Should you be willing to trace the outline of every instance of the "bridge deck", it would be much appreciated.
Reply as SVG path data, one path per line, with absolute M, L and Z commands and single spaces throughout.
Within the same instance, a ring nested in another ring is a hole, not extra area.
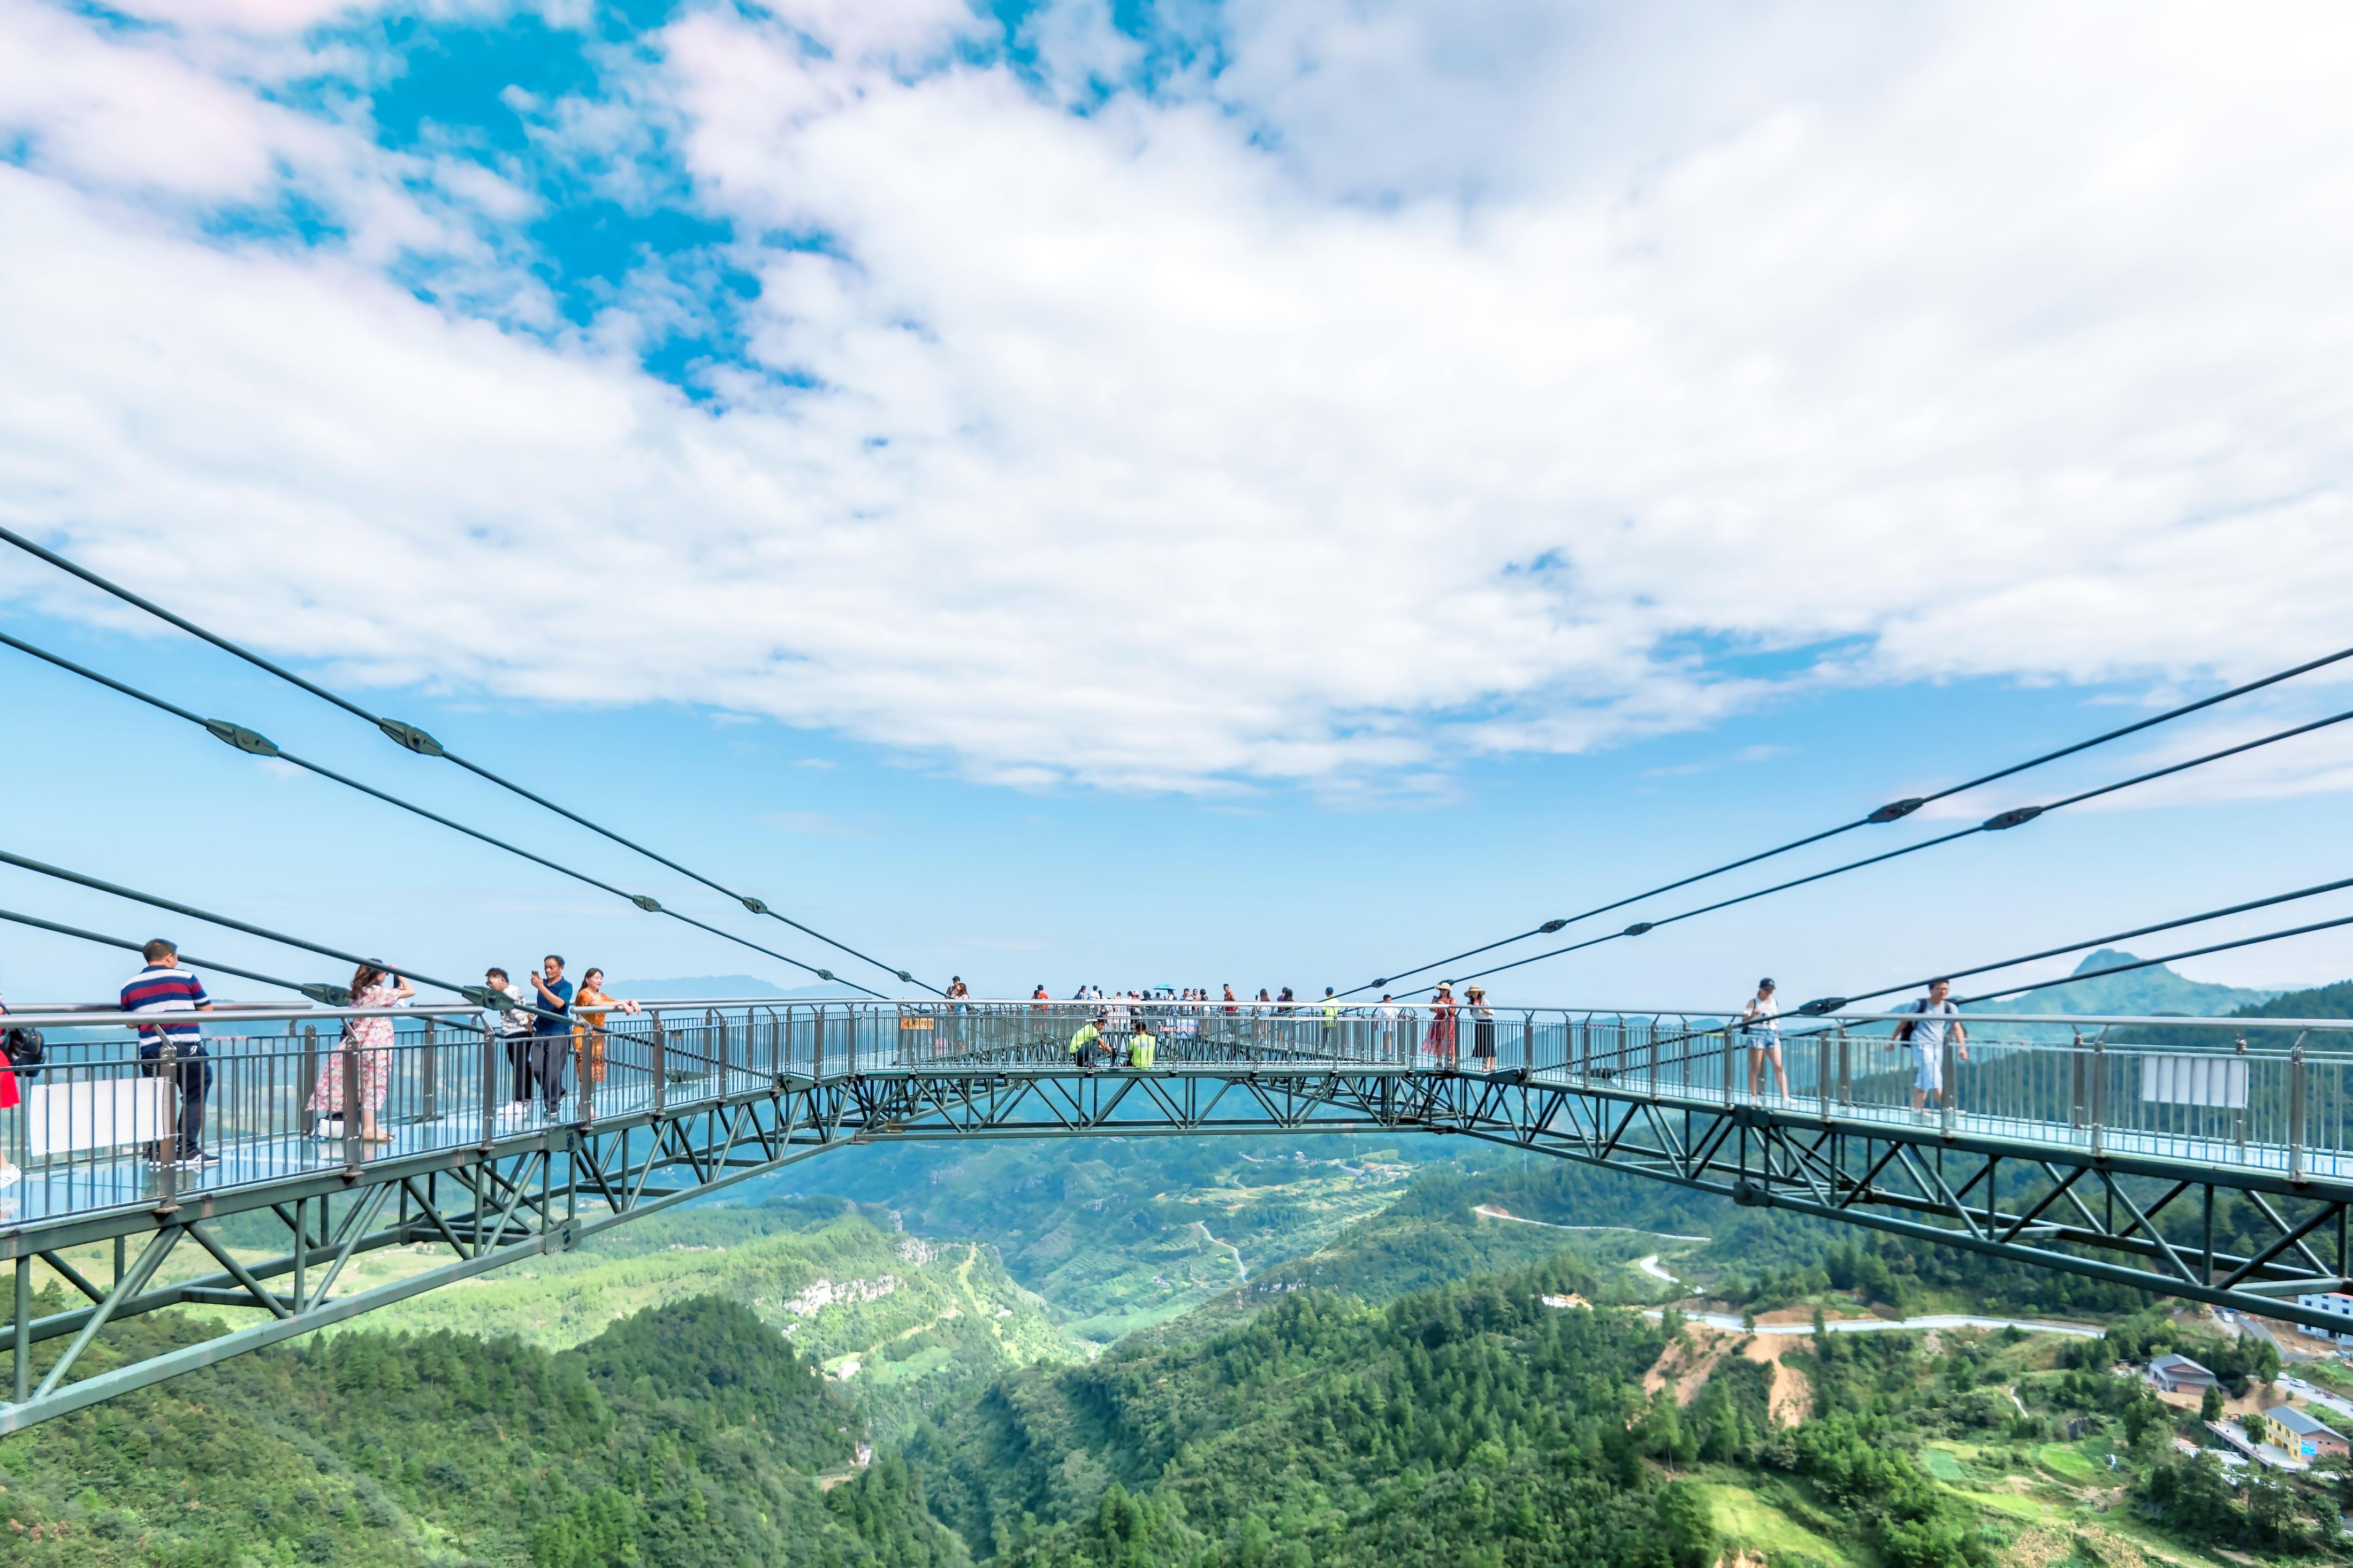
M 22 1182 L 0 1192 L 0 1226 L 21 1232 L 111 1210 L 149 1208 L 445 1152 L 530 1147 L 585 1123 L 641 1121 L 793 1085 L 913 1086 L 934 1098 L 986 1079 L 999 1099 L 1075 1076 L 1065 1037 L 1090 1009 L 854 1007 L 835 1004 L 696 1007 L 610 1019 L 604 1033 L 575 1036 L 561 1110 L 510 1102 L 514 1073 L 504 1048 L 448 1016 L 403 1016 L 386 1059 L 382 1143 L 346 1142 L 334 1113 L 313 1114 L 311 1104 L 359 1103 L 355 1057 L 315 1035 L 217 1032 L 208 1043 L 207 1145 L 218 1164 L 163 1170 L 144 1157 L 174 1097 L 121 1035 L 63 1041 L 26 1090 L 28 1105 L 10 1131 Z M 1221 1079 L 1253 1072 L 1310 1079 L 1480 1076 L 1482 1068 L 1518 1082 L 1703 1113 L 1744 1106 L 1861 1131 L 1906 1128 L 2080 1158 L 2089 1152 L 2217 1171 L 2353 1182 L 2353 1058 L 2296 1050 L 2113 1046 L 2099 1038 L 1991 1040 L 1944 1055 L 1954 1106 L 1913 1110 L 1914 1053 L 1829 1025 L 1784 1043 L 1791 1092 L 1780 1095 L 1761 1056 L 1758 1093 L 1749 1092 L 1746 1041 L 1687 1019 L 1520 1012 L 1479 1025 L 1464 1018 L 1447 1039 L 1425 1018 L 1309 1013 L 1255 1016 L 1198 1013 L 1165 1023 L 1151 1072 L 1090 1058 L 1097 1079 Z M 1166 1104 L 1135 1094 L 1103 1114 L 1104 1130 L 1151 1131 L 1171 1121 Z

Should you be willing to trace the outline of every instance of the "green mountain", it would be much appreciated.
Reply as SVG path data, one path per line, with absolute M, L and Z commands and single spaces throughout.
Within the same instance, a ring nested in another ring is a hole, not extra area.
M 2193 981 L 2161 964 L 2128 973 L 2035 990 L 1976 1006 L 1970 1010 L 2004 1013 L 2122 1016 L 2183 1015 L 2196 1016 L 2220 1016 L 2271 1000 L 2281 993 Z M 2137 955 L 2116 949 L 2102 949 L 2084 958 L 2071 973 L 2080 974 L 2137 962 Z

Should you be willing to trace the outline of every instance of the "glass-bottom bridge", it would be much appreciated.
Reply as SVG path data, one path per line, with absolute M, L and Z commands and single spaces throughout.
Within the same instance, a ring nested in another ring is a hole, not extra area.
M 0 1346 L 13 1368 L 0 1411 L 3 1432 L 475 1275 L 848 1144 L 891 1140 L 1419 1131 L 1482 1139 L 1791 1210 L 2320 1326 L 2335 1326 L 2315 1298 L 2348 1288 L 2348 1208 L 2353 1198 L 2353 1025 L 2346 1021 L 2060 1018 L 1967 1015 L 1971 1039 L 1926 1050 L 1891 1038 L 1894 1015 L 1783 1019 L 1784 1091 L 1759 1039 L 1720 1016 L 1616 1011 L 1186 1004 L 717 1002 L 657 1005 L 546 1042 L 569 1091 L 551 1111 L 490 1016 L 470 1008 L 393 1010 L 394 1044 L 372 1054 L 341 1046 L 347 1011 L 240 1009 L 206 1015 L 203 1060 L 142 1060 L 125 1018 L 90 1009 L 9 1016 L 48 1034 L 47 1061 L 19 1078 L 21 1106 L 0 1127 L 21 1179 L 0 1194 L 15 1295 Z M 84 1352 L 110 1321 L 180 1306 L 213 1309 L 214 1332 L 171 1352 L 77 1377 Z M 420 1243 L 444 1255 L 424 1272 L 355 1294 L 335 1289 L 356 1253 Z M 202 1084 L 206 1165 L 171 1162 L 187 1090 Z M 62 1310 L 36 1308 L 37 1265 L 71 1292 Z M 62 1255 L 96 1244 L 113 1267 L 85 1273 Z M 1132 1065 L 1137 1023 L 1157 1041 L 1148 1067 Z M 254 1217 L 278 1237 L 278 1250 L 254 1255 Z M 1071 1038 L 1098 1019 L 1101 1036 L 1074 1055 Z M 372 1108 L 382 1142 L 359 1136 Z

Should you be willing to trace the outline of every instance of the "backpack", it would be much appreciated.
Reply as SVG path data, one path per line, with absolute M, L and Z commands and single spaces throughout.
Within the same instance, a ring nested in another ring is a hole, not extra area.
M 5 1037 L 5 1048 L 8 1065 L 19 1068 L 37 1068 L 46 1061 L 45 1038 L 38 1030 L 23 1027 L 13 1027 L 6 1030 Z
M 1906 1020 L 1897 1024 L 1892 1036 L 1892 1042 L 1907 1043 L 1913 1040 L 1915 1025 L 1914 1021 Z M 1911 1011 L 1919 1015 L 1928 1015 L 1929 1004 L 1925 997 L 1916 1001 Z

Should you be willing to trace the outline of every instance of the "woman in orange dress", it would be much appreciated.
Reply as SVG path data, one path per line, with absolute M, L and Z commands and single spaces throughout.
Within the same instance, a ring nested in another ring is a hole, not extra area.
M 603 991 L 604 971 L 592 967 L 586 972 L 571 1008 L 575 1017 L 574 1040 L 575 1055 L 585 1051 L 583 1070 L 587 1083 L 603 1083 L 605 1077 L 606 1032 L 602 1026 L 607 1015 L 616 1008 L 630 1016 L 642 1010 L 635 1001 L 615 998 Z

